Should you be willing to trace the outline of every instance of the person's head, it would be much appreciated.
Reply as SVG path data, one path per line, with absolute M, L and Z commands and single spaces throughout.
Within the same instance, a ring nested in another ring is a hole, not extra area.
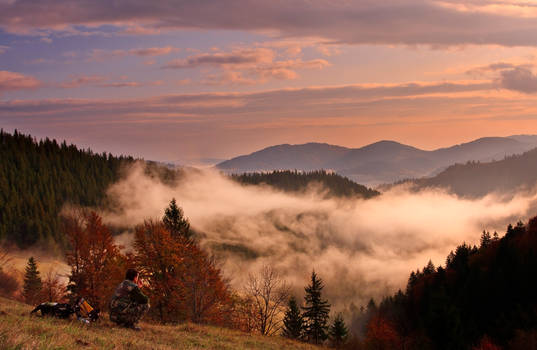
M 132 281 L 135 281 L 138 276 L 138 271 L 134 269 L 131 268 L 127 270 L 125 277 L 125 279 Z

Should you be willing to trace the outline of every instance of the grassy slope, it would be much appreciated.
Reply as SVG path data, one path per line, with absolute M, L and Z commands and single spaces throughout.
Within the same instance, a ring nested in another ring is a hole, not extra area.
M 29 313 L 32 308 L 28 305 L 9 300 L 4 298 L 0 298 L 0 349 L 134 349 L 307 349 L 317 348 L 306 344 L 291 341 L 281 337 L 266 337 L 220 328 L 190 324 L 184 324 L 177 326 L 164 326 L 140 323 L 143 331 L 137 332 L 121 328 L 114 325 L 105 318 L 98 323 L 87 326 L 75 320 L 68 321 L 50 318 L 30 317 Z

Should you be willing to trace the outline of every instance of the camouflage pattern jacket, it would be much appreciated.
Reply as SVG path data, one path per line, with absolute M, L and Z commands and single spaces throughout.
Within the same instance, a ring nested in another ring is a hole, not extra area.
M 137 305 L 148 304 L 149 300 L 147 296 L 143 294 L 137 284 L 132 281 L 128 280 L 124 280 L 117 288 L 110 302 L 110 312 L 118 312 L 120 313 L 130 306 Z

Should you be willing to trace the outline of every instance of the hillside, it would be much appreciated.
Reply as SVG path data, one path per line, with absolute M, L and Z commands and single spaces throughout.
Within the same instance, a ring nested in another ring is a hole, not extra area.
M 323 169 L 330 169 L 359 183 L 371 186 L 376 184 L 393 182 L 406 178 L 426 176 L 437 173 L 444 168 L 457 162 L 478 161 L 490 161 L 496 159 L 502 159 L 506 156 L 523 153 L 537 146 L 537 137 L 533 135 L 518 135 L 507 137 L 487 137 L 447 148 L 443 148 L 432 151 L 427 151 L 392 141 L 382 141 L 355 149 L 317 143 L 310 143 L 299 145 L 280 145 L 269 147 L 251 154 L 237 157 L 220 163 L 216 167 L 221 170 L 231 173 L 237 173 L 294 169 L 304 171 L 309 171 Z
M 380 194 L 380 193 L 350 180 L 337 174 L 324 171 L 300 172 L 286 170 L 288 171 L 275 171 L 268 173 L 247 173 L 239 175 L 232 175 L 232 179 L 242 184 L 255 185 L 265 184 L 279 190 L 298 193 L 304 192 L 316 186 L 322 191 L 326 191 L 326 197 L 355 197 L 370 198 Z
M 169 326 L 141 323 L 142 331 L 137 332 L 118 327 L 113 324 L 104 317 L 96 324 L 87 326 L 75 320 L 69 321 L 50 318 L 30 317 L 29 313 L 32 308 L 28 305 L 20 303 L 0 297 L 0 349 L 127 349 L 131 350 L 140 349 L 239 349 L 304 349 L 314 349 L 318 348 L 308 344 L 295 342 L 281 337 L 266 337 L 220 328 L 187 323 L 176 326 Z
M 52 244 L 62 244 L 63 239 L 60 233 L 59 214 L 64 204 L 69 203 L 85 206 L 96 206 L 102 204 L 107 187 L 119 179 L 121 166 L 135 161 L 132 157 L 116 157 L 109 154 L 96 154 L 89 150 L 82 150 L 73 145 L 68 145 L 64 142 L 60 144 L 54 140 L 48 139 L 37 141 L 30 136 L 18 133 L 10 134 L 0 130 L 0 201 L 0 239 L 15 243 L 21 247 L 27 247 L 38 242 Z
M 502 194 L 511 193 L 521 189 L 532 189 L 537 183 L 537 148 L 520 155 L 511 156 L 501 160 L 487 163 L 471 162 L 464 164 L 456 164 L 449 167 L 445 170 L 432 178 L 419 179 L 414 181 L 418 189 L 430 187 L 438 187 L 445 188 L 454 193 L 460 196 L 469 197 L 479 197 L 493 192 Z
M 507 350 L 535 349 L 537 336 L 537 302 L 535 296 L 537 281 L 533 277 L 537 272 L 537 216 L 525 224 L 519 223 L 515 226 L 508 225 L 506 234 L 501 238 L 484 231 L 479 247 L 462 244 L 447 256 L 445 266 L 435 267 L 431 262 L 421 270 L 411 274 L 405 291 L 385 299 L 379 306 L 376 323 L 379 317 L 386 324 L 390 324 L 398 342 L 404 342 L 409 349 L 500 349 L 490 344 L 496 344 Z

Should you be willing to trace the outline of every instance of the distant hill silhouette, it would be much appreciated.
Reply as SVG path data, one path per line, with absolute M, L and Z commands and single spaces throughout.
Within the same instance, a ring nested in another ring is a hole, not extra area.
M 309 171 L 323 169 L 330 169 L 357 182 L 368 186 L 393 182 L 406 178 L 415 178 L 434 175 L 440 172 L 448 166 L 457 163 L 464 163 L 468 161 L 489 161 L 502 159 L 506 156 L 523 153 L 537 146 L 537 135 L 516 135 L 508 137 L 491 137 L 481 138 L 471 142 L 431 151 L 427 151 L 392 141 L 382 141 L 355 149 L 348 148 L 321 143 L 310 143 L 298 145 L 292 145 L 286 144 L 274 146 L 246 155 L 240 156 L 220 163 L 215 167 L 229 173 L 237 173 L 279 170 L 295 170 Z
M 283 191 L 287 192 L 304 193 L 313 186 L 320 186 L 320 190 L 325 191 L 325 197 L 353 197 L 370 198 L 379 195 L 380 193 L 350 180 L 337 174 L 324 171 L 301 172 L 285 170 L 287 171 L 275 171 L 268 173 L 248 173 L 239 175 L 233 174 L 231 178 L 240 183 L 250 185 L 259 185 L 264 184 Z
M 454 164 L 432 178 L 425 178 L 414 181 L 418 189 L 430 187 L 439 187 L 446 188 L 450 191 L 460 196 L 473 197 L 480 197 L 492 192 L 501 193 L 511 193 L 517 190 L 532 189 L 537 183 L 537 148 L 520 155 L 510 156 L 502 160 L 487 163 L 475 162 L 469 162 L 465 164 Z

